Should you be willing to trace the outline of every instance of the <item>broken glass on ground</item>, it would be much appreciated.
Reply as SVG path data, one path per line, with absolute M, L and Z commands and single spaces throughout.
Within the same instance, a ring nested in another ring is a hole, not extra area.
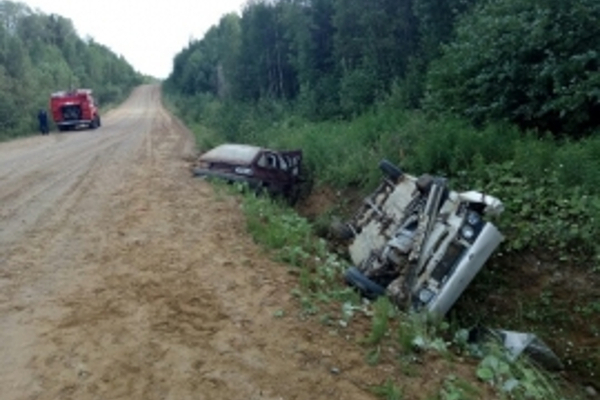
M 523 355 L 527 356 L 537 364 L 549 370 L 560 370 L 564 369 L 564 365 L 560 359 L 545 342 L 533 333 L 527 332 L 521 332 L 502 329 L 494 329 L 478 327 L 469 330 L 468 340 L 469 342 L 478 344 L 487 340 L 494 339 L 498 341 L 506 351 L 510 360 L 514 361 Z

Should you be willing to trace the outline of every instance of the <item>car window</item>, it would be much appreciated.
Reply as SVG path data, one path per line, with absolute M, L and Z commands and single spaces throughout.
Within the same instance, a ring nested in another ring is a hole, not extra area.
M 298 176 L 299 172 L 299 168 L 301 160 L 301 154 L 296 151 L 292 152 L 284 152 L 280 154 L 280 159 L 285 161 L 282 162 L 282 169 L 294 176 Z
M 278 160 L 276 155 L 272 153 L 263 153 L 259 159 L 258 158 L 257 164 L 259 167 L 273 169 L 277 169 L 279 164 L 278 165 Z
M 257 166 L 262 168 L 266 168 L 267 166 L 266 154 L 262 153 L 256 163 Z
M 279 163 L 281 170 L 286 171 L 288 170 L 288 164 L 286 158 L 280 155 L 279 156 Z

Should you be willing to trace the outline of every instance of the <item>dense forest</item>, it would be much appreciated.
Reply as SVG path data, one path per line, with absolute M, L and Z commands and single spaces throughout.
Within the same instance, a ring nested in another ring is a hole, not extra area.
M 312 119 L 347 117 L 358 114 L 389 95 L 395 87 L 404 94 L 407 106 L 452 112 L 479 124 L 489 121 L 510 121 L 522 127 L 581 137 L 589 133 L 600 124 L 600 24 L 600 6 L 597 1 L 517 0 L 373 0 L 280 0 L 248 2 L 240 18 L 236 14 L 227 15 L 200 40 L 193 41 L 175 58 L 173 71 L 167 82 L 170 87 L 186 95 L 209 93 L 224 99 L 254 102 L 264 99 L 275 99 L 293 104 L 305 116 Z
M 123 57 L 118 56 L 106 47 L 90 39 L 83 39 L 78 36 L 71 21 L 58 15 L 46 15 L 32 10 L 24 4 L 2 0 L 0 4 L 0 136 L 4 138 L 27 134 L 35 131 L 37 124 L 36 115 L 38 109 L 48 107 L 50 92 L 82 87 L 93 89 L 100 105 L 121 100 L 132 87 L 141 83 L 142 78 Z
M 483 323 L 539 333 L 584 380 L 595 381 L 600 371 L 600 293 L 598 289 L 600 266 L 600 168 L 600 3 L 596 0 L 250 0 L 240 14 L 227 14 L 200 39 L 191 41 L 174 59 L 172 72 L 163 86 L 172 104 L 197 135 L 200 149 L 230 140 L 273 147 L 302 149 L 317 187 L 335 189 L 338 195 L 331 208 L 313 217 L 317 231 L 332 215 L 345 213 L 344 205 L 370 190 L 378 181 L 377 161 L 386 158 L 417 174 L 427 172 L 443 175 L 456 187 L 491 192 L 503 201 L 507 209 L 497 222 L 506 238 L 499 255 L 494 257 L 457 305 L 461 325 Z

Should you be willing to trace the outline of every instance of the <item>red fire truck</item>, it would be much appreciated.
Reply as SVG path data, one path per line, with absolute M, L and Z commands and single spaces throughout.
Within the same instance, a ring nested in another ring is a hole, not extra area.
M 73 129 L 84 126 L 91 129 L 95 129 L 101 126 L 101 122 L 98 108 L 95 102 L 90 89 L 76 89 L 71 91 L 63 91 L 52 93 L 50 101 L 50 108 L 53 120 L 60 131 L 64 131 Z

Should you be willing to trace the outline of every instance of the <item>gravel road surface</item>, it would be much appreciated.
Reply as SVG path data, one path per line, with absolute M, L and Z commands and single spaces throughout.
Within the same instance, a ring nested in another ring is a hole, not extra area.
M 312 320 L 300 320 L 290 290 L 296 283 L 285 267 L 276 263 L 245 234 L 244 218 L 235 199 L 215 192 L 209 183 L 191 178 L 188 165 L 194 149 L 191 133 L 162 107 L 158 85 L 138 87 L 123 105 L 104 116 L 102 128 L 26 138 L 0 144 L 0 399 L 144 399 L 225 399 L 229 400 L 274 399 L 374 399 L 368 386 L 381 382 L 384 367 L 365 366 L 365 350 Z

